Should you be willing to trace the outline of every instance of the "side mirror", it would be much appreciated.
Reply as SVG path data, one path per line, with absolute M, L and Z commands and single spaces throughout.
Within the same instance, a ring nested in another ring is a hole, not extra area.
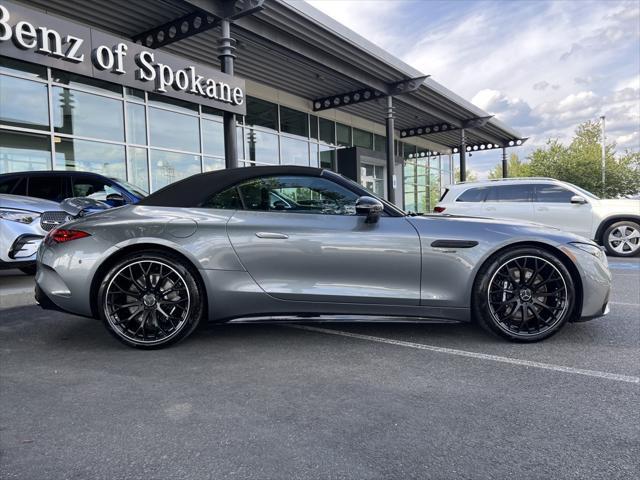
M 368 196 L 360 196 L 356 202 L 355 206 L 357 215 L 366 215 L 366 223 L 377 223 L 384 209 L 383 204 L 378 200 L 372 197 Z
M 573 197 L 572 195 L 570 202 L 573 204 L 586 204 L 587 202 L 587 200 L 583 197 L 579 195 L 574 195 Z
M 111 193 L 113 194 L 108 194 L 106 197 L 106 201 L 109 202 L 115 206 L 118 206 L 123 205 L 126 203 L 124 198 L 121 194 L 117 193 Z
M 273 204 L 273 208 L 276 210 L 284 210 L 287 208 L 287 204 L 282 200 L 276 200 Z

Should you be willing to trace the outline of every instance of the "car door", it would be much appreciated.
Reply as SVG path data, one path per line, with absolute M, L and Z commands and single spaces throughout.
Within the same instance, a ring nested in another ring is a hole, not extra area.
M 532 201 L 533 189 L 531 184 L 512 184 L 510 185 L 498 185 L 489 187 L 485 201 L 483 205 L 483 214 L 488 217 L 494 218 L 527 221 L 531 222 L 534 221 L 534 214 Z
M 584 196 L 586 203 L 572 203 L 571 198 L 578 194 L 560 185 L 554 184 L 535 184 L 534 209 L 535 221 L 547 225 L 590 238 L 592 229 L 592 206 Z
M 358 194 L 326 178 L 310 176 L 275 176 L 252 180 L 235 187 L 243 205 L 228 222 L 227 231 L 231 242 L 241 262 L 260 287 L 272 296 L 283 300 L 377 304 L 419 305 L 420 300 L 420 278 L 421 262 L 419 237 L 414 227 L 403 217 L 384 215 L 375 223 L 366 223 L 366 217 L 356 215 L 355 206 Z M 229 190 L 219 195 L 230 195 Z

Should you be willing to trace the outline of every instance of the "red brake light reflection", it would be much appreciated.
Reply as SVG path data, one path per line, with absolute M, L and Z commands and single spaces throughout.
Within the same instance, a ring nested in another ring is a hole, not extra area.
M 54 229 L 47 235 L 46 242 L 50 244 L 63 243 L 82 238 L 90 236 L 90 234 L 86 232 L 80 230 L 62 229 Z
M 437 206 L 435 207 L 434 208 L 434 212 L 437 213 L 442 213 L 447 209 L 444 207 Z

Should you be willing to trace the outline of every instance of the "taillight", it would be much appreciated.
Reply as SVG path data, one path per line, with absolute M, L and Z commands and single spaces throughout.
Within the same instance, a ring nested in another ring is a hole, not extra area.
M 446 209 L 446 207 L 437 206 L 432 210 L 436 213 L 443 213 Z
M 86 232 L 79 230 L 66 229 L 56 228 L 48 233 L 45 239 L 45 243 L 48 245 L 59 243 L 63 243 L 78 239 L 83 238 L 90 236 L 90 234 Z

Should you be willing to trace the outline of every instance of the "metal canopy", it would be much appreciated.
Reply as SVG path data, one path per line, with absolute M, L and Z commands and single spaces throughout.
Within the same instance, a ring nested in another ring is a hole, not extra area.
M 309 100 L 309 110 L 313 109 L 313 99 L 331 97 L 337 92 L 353 92 L 370 88 L 384 93 L 388 85 L 424 75 L 304 2 L 293 0 L 265 0 L 262 10 L 233 21 L 232 35 L 237 41 L 235 74 L 242 77 Z M 136 37 L 202 10 L 211 12 L 210 8 L 228 3 L 221 0 L 112 0 L 108 2 L 92 2 L 89 7 L 84 0 L 15 0 L 50 13 L 72 19 L 126 38 Z M 395 127 L 400 130 L 441 123 L 460 128 L 465 119 L 489 116 L 485 112 L 428 77 L 416 90 L 396 98 L 394 102 Z M 161 49 L 206 65 L 219 66 L 217 55 L 218 39 L 222 36 L 218 25 L 164 46 Z M 468 145 L 496 144 L 508 146 L 510 141 L 522 140 L 521 134 L 492 117 L 482 126 L 465 129 Z M 384 124 L 387 103 L 382 99 L 345 106 L 340 109 L 378 124 Z M 428 140 L 449 149 L 459 146 L 460 134 L 454 130 L 428 135 Z

